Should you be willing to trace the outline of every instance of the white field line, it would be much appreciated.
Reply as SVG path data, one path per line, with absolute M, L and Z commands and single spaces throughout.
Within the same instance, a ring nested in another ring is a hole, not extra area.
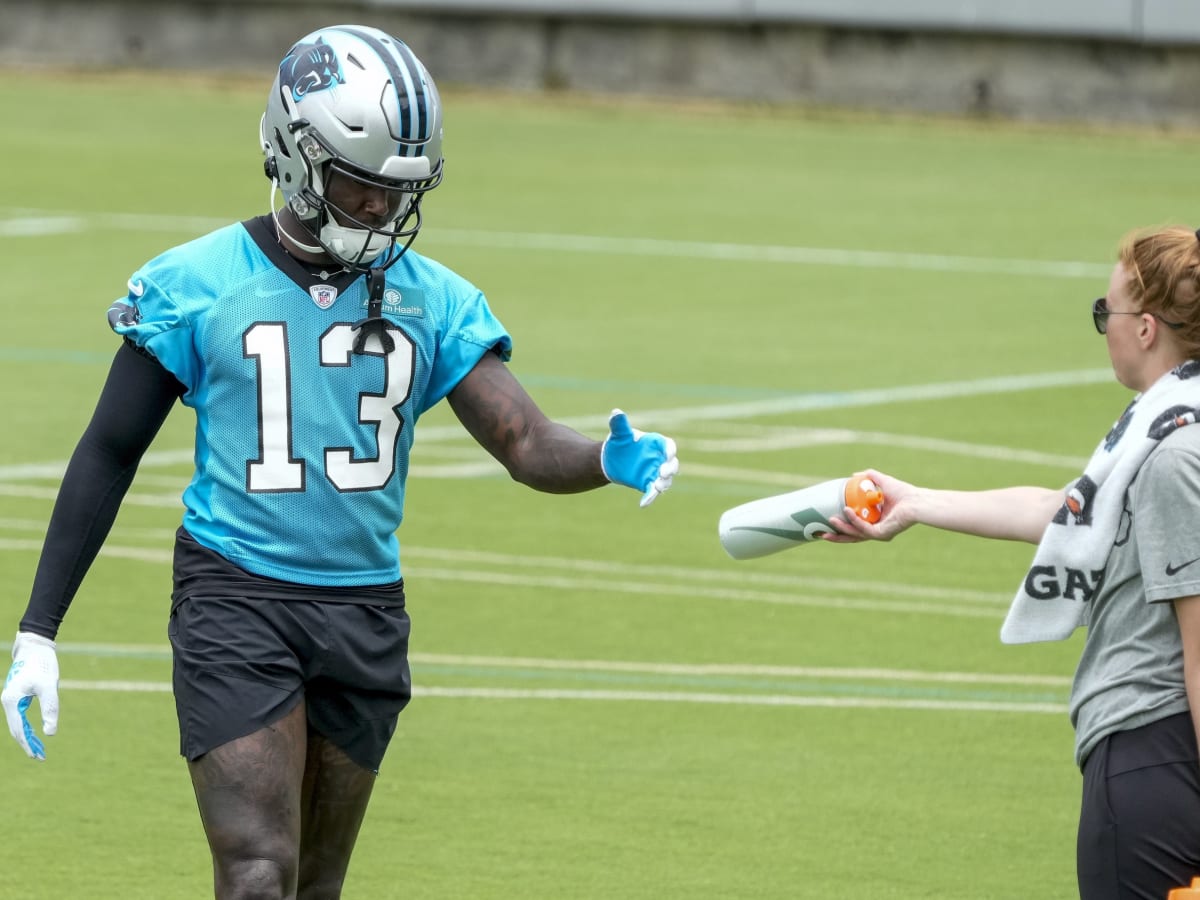
M 520 700 L 575 700 L 690 703 L 748 706 L 888 709 L 1041 713 L 1064 714 L 1068 709 L 1067 704 L 1009 701 L 968 701 L 921 699 L 705 693 L 595 690 L 424 687 L 414 689 L 415 697 L 472 698 Z
M 631 411 L 636 423 L 650 424 L 658 431 L 668 425 L 678 427 L 697 422 L 734 421 L 764 416 L 777 416 L 805 412 L 886 405 L 1097 384 L 1110 384 L 1113 378 L 1111 369 L 1105 368 L 992 377 L 972 380 L 837 392 L 801 394 L 732 403 Z M 602 433 L 607 427 L 607 414 L 560 418 L 560 422 L 581 431 Z M 462 426 L 427 426 L 420 432 L 422 442 L 462 438 Z
M 783 451 L 814 446 L 858 446 L 866 444 L 915 450 L 969 458 L 1018 462 L 1081 471 L 1089 457 L 1044 452 L 1012 447 L 897 433 L 834 428 L 766 427 L 759 432 L 721 438 L 688 437 L 686 443 L 688 451 L 726 454 Z M 459 466 L 415 463 L 411 471 L 426 477 L 454 477 L 458 467 L 465 471 L 477 470 L 481 474 L 503 474 L 503 468 L 473 441 L 459 447 L 453 447 L 434 441 L 429 453 L 423 453 L 425 446 L 417 446 L 416 455 L 445 457 L 452 454 L 463 461 Z M 689 474 L 705 474 L 709 477 L 738 478 L 756 480 L 801 479 L 798 486 L 809 483 L 803 479 L 821 480 L 823 476 L 792 475 L 729 467 L 688 465 Z M 460 429 L 453 436 L 469 442 L 467 433 Z M 731 424 L 734 430 L 746 430 L 744 424 Z M 448 440 L 452 435 L 441 435 Z
M 994 459 L 1078 469 L 1086 463 L 1085 457 L 1044 453 L 1018 448 L 891 433 L 825 428 L 773 428 L 731 438 L 690 438 L 686 445 L 700 452 L 725 453 L 765 452 L 821 445 L 875 444 L 982 459 Z M 501 466 L 473 445 L 464 449 L 430 445 L 469 438 L 465 430 L 455 426 L 437 426 L 421 433 L 422 441 L 414 450 L 415 457 L 452 454 L 464 462 L 439 465 L 415 462 L 409 471 L 416 477 L 469 478 L 502 474 Z M 38 480 L 60 481 L 67 465 L 65 460 L 38 463 L 25 463 L 0 466 L 0 494 L 52 499 L 56 492 L 32 487 L 26 492 L 5 483 Z M 821 476 L 766 472 L 755 469 L 702 465 L 688 465 L 689 475 L 766 483 L 795 483 L 797 487 L 820 480 Z M 143 458 L 138 472 L 144 473 L 151 468 L 190 464 L 193 458 L 192 450 L 150 451 Z M 1074 373 L 1049 373 L 1058 377 L 1075 375 L 1075 383 L 1091 383 L 1096 380 L 1092 369 Z M 721 420 L 710 413 L 711 407 L 690 408 L 695 417 L 687 421 Z M 135 485 L 163 485 L 165 481 L 141 473 Z M 688 408 L 657 413 L 674 418 L 688 415 Z M 583 427 L 584 419 L 562 420 L 573 427 Z M 897 403 L 903 398 L 895 396 L 880 402 Z M 177 483 L 181 492 L 187 476 L 181 476 Z M 169 495 L 171 506 L 179 501 L 174 495 Z M 941 386 L 948 391 L 955 389 L 954 384 Z M 959 394 L 970 392 L 962 385 Z M 737 414 L 725 418 L 738 419 Z
M 639 421 L 653 422 L 656 429 L 662 423 L 683 423 L 706 420 L 732 420 L 819 410 L 841 409 L 1007 393 L 1082 385 L 1111 383 L 1113 376 L 1110 368 L 991 377 L 972 380 L 827 393 L 805 394 L 735 403 L 641 411 L 636 412 Z M 587 422 L 594 421 L 598 417 L 590 417 Z
M 863 269 L 882 269 L 1065 278 L 1107 278 L 1112 265 L 1077 261 L 1039 260 L 778 245 L 757 245 L 628 237 L 457 229 L 431 229 L 430 240 L 454 244 L 513 250 L 549 251 L 694 259 L 709 261 L 767 263 L 847 267 Z
M 691 594 L 697 589 L 688 582 L 705 586 L 724 584 L 784 589 L 790 593 L 798 589 L 844 592 L 859 596 L 872 594 L 887 597 L 904 597 L 920 600 L 945 600 L 955 604 L 965 603 L 991 608 L 989 615 L 1004 608 L 1011 599 L 1011 594 L 927 585 L 897 583 L 865 579 L 841 579 L 679 566 L 653 565 L 553 556 L 531 556 L 459 549 L 404 546 L 405 572 L 416 571 L 418 577 L 431 577 L 447 570 L 409 566 L 411 560 L 452 563 L 460 570 L 465 566 L 485 567 L 478 574 L 483 577 L 502 576 L 514 569 L 552 570 L 571 576 L 579 574 L 636 578 L 642 583 L 683 582 Z M 103 555 L 156 563 L 170 563 L 170 548 L 131 547 L 113 543 L 100 550 Z M 122 538 L 136 536 L 169 544 L 174 535 L 174 529 L 122 529 L 118 530 Z M 32 520 L 0 518 L 0 528 L 44 533 L 44 524 Z M 0 539 L 0 549 L 39 551 L 41 540 Z M 623 584 L 593 579 L 592 585 Z M 715 595 L 726 596 L 727 592 L 717 587 Z
M 705 464 L 686 459 L 681 467 L 688 479 L 703 478 L 727 484 L 751 484 L 796 489 L 824 481 L 831 476 L 782 471 L 773 471 L 741 467 Z M 410 475 L 422 479 L 469 480 L 490 477 L 508 477 L 501 465 L 489 457 L 472 464 L 458 464 L 451 466 L 432 466 L 410 465 Z M 132 505 L 182 509 L 183 478 L 177 481 L 178 490 L 170 493 L 146 493 L 140 489 L 156 483 L 155 479 L 146 477 L 144 466 L 134 486 L 121 502 Z M 55 487 L 7 483 L 0 473 L 0 496 L 53 501 L 59 490 Z M 1086 460 L 1079 459 L 1078 464 L 1056 463 L 1047 457 L 1035 459 L 1038 454 L 1015 451 L 1013 456 L 999 455 L 987 458 L 1017 460 L 1051 466 L 1060 465 L 1074 472 L 1081 471 Z
M 719 482 L 770 485 L 793 489 L 797 489 L 827 480 L 828 476 L 822 476 L 790 472 L 777 472 L 741 467 L 721 466 L 698 463 L 688 458 L 681 465 L 681 470 L 686 471 L 686 477 L 690 479 L 695 477 L 712 479 Z M 690 441 L 686 447 L 689 454 L 692 445 Z
M 802 679 L 875 680 L 880 681 L 972 685 L 1069 686 L 1072 679 L 1062 676 L 1020 674 L 952 672 L 897 669 L 814 667 L 744 664 L 693 664 L 635 661 L 506 657 L 452 654 L 410 653 L 410 660 L 417 665 L 442 666 L 467 666 L 509 669 L 532 669 L 555 672 L 602 672 L 659 675 L 730 676 Z M 127 657 L 169 660 L 172 653 L 168 644 L 124 644 L 60 642 L 58 648 L 61 654 L 106 657 Z M 8 649 L 10 644 L 0 643 L 0 648 Z
M 160 487 L 173 484 L 177 488 L 169 493 L 146 493 L 139 490 L 132 490 L 121 501 L 137 505 L 177 507 L 181 505 L 181 497 L 188 480 L 188 475 L 175 478 L 145 474 L 155 464 L 143 462 L 135 483 L 135 487 Z M 417 463 L 410 464 L 409 471 L 411 477 L 427 479 L 446 479 L 461 480 L 506 475 L 502 466 L 492 458 L 486 457 L 477 462 L 430 466 Z M 7 472 L 0 471 L 0 495 L 39 499 L 54 500 L 58 488 L 8 483 Z M 780 476 L 771 475 L 771 481 Z M 61 480 L 61 473 L 55 480 Z
M 474 443 L 466 447 L 438 447 L 436 451 L 439 457 L 452 456 L 465 461 L 460 463 L 432 465 L 417 463 L 410 467 L 410 473 L 425 477 L 472 477 L 494 474 L 493 470 L 503 471 L 502 467 Z M 181 449 L 168 451 L 152 451 L 145 454 L 140 463 L 137 484 L 145 486 L 162 486 L 177 485 L 181 493 L 190 476 L 181 474 L 179 478 L 171 479 L 167 476 L 147 475 L 146 471 L 152 468 L 191 465 L 194 451 Z M 0 481 L 52 480 L 60 481 L 65 471 L 67 460 L 61 460 L 43 463 L 28 463 L 0 466 Z M 455 434 L 445 434 L 446 438 L 455 437 L 469 441 L 469 434 L 460 427 Z
M 164 508 L 182 508 L 182 485 L 179 491 L 163 494 L 150 494 L 131 490 L 122 500 L 122 504 Z M 0 496 L 5 496 L 52 501 L 58 496 L 58 488 L 6 483 L 0 480 Z
M 18 552 L 39 552 L 42 548 L 42 540 L 14 539 L 0 539 L 0 550 Z
M 415 686 L 412 692 L 416 698 L 508 700 L 643 702 L 803 708 L 897 709 L 952 712 L 1062 713 L 1067 713 L 1067 704 L 1009 701 L 959 701 L 924 699 L 704 693 L 661 691 L 480 688 Z M 169 693 L 172 689 L 169 682 L 62 680 L 59 689 L 112 692 Z
M 105 544 L 100 551 L 101 556 L 149 563 L 170 565 L 173 555 L 170 549 L 160 549 L 129 547 L 112 544 Z M 43 543 L 41 540 L 0 538 L 0 551 L 21 552 L 41 552 Z
M 1110 384 L 1113 378 L 1111 368 L 1103 368 L 990 377 L 978 379 L 836 392 L 807 393 L 732 403 L 675 407 L 653 410 L 631 411 L 638 421 L 658 428 L 663 424 L 685 425 L 692 422 L 731 421 L 793 413 L 967 397 L 1097 384 Z M 0 467 L 0 479 L 7 480 L 26 477 L 61 478 L 66 460 L 39 464 L 19 464 Z M 420 430 L 421 446 L 432 441 L 464 439 L 465 433 L 460 425 L 429 425 Z M 193 458 L 192 450 L 147 452 L 141 465 L 166 465 L 190 463 Z M 607 430 L 607 413 L 559 419 L 562 423 L 579 430 Z M 970 444 L 898 435 L 897 439 L 909 440 L 911 446 L 935 449 L 941 444 L 946 450 L 970 448 Z M 886 439 L 883 433 L 863 432 Z
M 739 402 L 642 410 L 628 410 L 636 424 L 650 425 L 657 430 L 663 430 L 666 426 L 679 427 L 698 422 L 742 420 L 765 416 L 778 416 L 805 412 L 887 405 L 1098 384 L 1110 384 L 1113 379 L 1111 368 L 1103 368 L 989 377 L 980 379 L 823 393 L 807 393 Z M 560 418 L 560 422 L 585 433 L 603 433 L 607 427 L 607 414 Z M 420 433 L 422 442 L 459 438 L 464 434 L 460 425 L 448 426 L 426 426 Z
M 711 599 L 726 602 L 762 603 L 789 606 L 876 612 L 926 614 L 993 619 L 998 620 L 1004 610 L 997 607 L 983 608 L 979 606 L 879 600 L 800 593 L 789 593 L 705 587 L 701 585 L 680 585 L 611 579 L 552 576 L 536 576 L 497 572 L 428 568 L 417 566 L 404 569 L 415 578 L 479 584 L 575 591 L 592 591 L 603 594 L 618 594 L 686 597 L 693 599 Z M 797 578 L 797 587 L 803 589 L 803 582 Z
M 723 583 L 794 588 L 800 582 L 798 576 L 751 571 L 630 563 L 572 557 L 519 555 L 486 551 L 405 545 L 402 552 L 404 559 L 416 559 L 500 568 L 522 568 L 564 570 L 569 573 L 607 574 L 697 582 L 704 584 Z M 923 599 L 934 598 L 989 604 L 1007 603 L 1012 597 L 1006 593 L 870 580 L 804 577 L 803 586 L 860 594 L 872 592 Z M 174 540 L 174 528 L 134 528 L 119 526 L 116 533 L 120 536 L 167 542 Z M 126 547 L 115 545 L 115 555 L 132 555 L 156 561 L 170 561 L 170 549 Z M 0 528 L 45 534 L 45 523 L 37 520 L 0 518 Z M 26 546 L 40 545 L 40 541 L 14 542 Z
M 415 653 L 410 655 L 411 662 L 420 665 L 448 666 L 455 665 L 573 672 L 580 671 L 705 676 L 735 676 L 779 678 L 880 680 L 890 682 L 923 682 L 947 684 L 992 684 L 1067 687 L 1072 682 L 1069 677 L 1019 674 L 996 674 L 864 668 L 807 667 L 739 664 L 694 664 L 503 657 Z
M 724 453 L 743 453 L 785 450 L 824 445 L 875 445 L 902 448 L 982 459 L 1003 460 L 1072 469 L 1081 471 L 1088 461 L 1088 457 L 1046 453 L 998 445 L 991 445 L 891 433 L 838 429 L 777 429 L 771 434 L 715 439 L 693 438 L 688 441 L 688 448 L 703 452 Z
M 507 250 L 543 251 L 702 260 L 713 262 L 771 263 L 811 266 L 841 266 L 858 269 L 881 269 L 1058 278 L 1107 278 L 1112 266 L 1106 263 L 991 257 L 849 249 L 834 247 L 805 247 L 576 234 L 547 234 L 518 231 L 493 231 L 464 228 L 430 228 L 426 242 Z M 0 209 L 0 237 L 41 237 L 60 234 L 74 234 L 97 228 L 199 234 L 230 224 L 230 219 L 129 213 L 60 212 Z
M 17 218 L 8 218 L 0 219 L 0 237 L 10 238 L 55 236 L 82 232 L 88 229 L 88 224 L 83 218 L 73 215 L 29 215 Z
M 755 571 L 699 568 L 695 566 L 653 565 L 574 557 L 530 556 L 453 548 L 403 545 L 401 552 L 406 572 L 415 571 L 418 577 L 434 577 L 449 570 L 422 568 L 420 562 L 449 563 L 459 570 L 466 566 L 474 566 L 482 577 L 492 577 L 493 571 L 511 578 L 511 569 L 556 571 L 556 585 L 573 576 L 601 576 L 599 580 L 571 582 L 581 587 L 625 583 L 605 581 L 604 576 L 632 577 L 643 583 L 682 582 L 688 592 L 716 584 L 785 589 L 788 597 L 797 589 L 888 596 L 918 600 L 941 600 L 992 608 L 990 613 L 1002 610 L 1013 597 L 1007 593 L 907 583 L 774 574 Z M 100 550 L 106 556 L 168 564 L 173 557 L 169 545 L 175 533 L 173 528 L 117 528 L 115 537 L 162 541 L 163 547 L 127 546 L 111 542 Z M 43 535 L 47 524 L 23 518 L 0 518 L 0 529 Z M 38 551 L 42 540 L 0 538 L 0 550 Z M 709 595 L 727 596 L 725 589 L 715 588 Z
M 812 593 L 805 579 L 795 578 L 792 591 L 754 590 L 652 581 L 633 581 L 619 578 L 524 574 L 507 571 L 479 569 L 441 568 L 406 564 L 404 570 L 406 578 L 565 591 L 588 591 L 607 595 L 668 596 L 787 606 L 874 612 L 939 615 L 1000 620 L 1004 607 L 989 603 L 985 606 L 971 601 L 969 592 L 961 592 L 966 602 L 927 602 L 846 597 Z M 171 551 L 106 544 L 100 551 L 100 556 L 169 566 L 173 557 Z M 41 541 L 0 538 L 0 551 L 39 552 Z M 886 595 L 890 594 L 889 586 L 862 582 L 862 591 Z
M 39 463 L 29 463 L 0 466 L 0 481 L 20 481 L 38 479 L 60 480 L 65 472 L 67 460 Z M 194 450 L 186 449 L 168 451 L 149 451 L 143 457 L 139 468 L 191 464 L 194 459 Z
M 404 556 L 462 564 L 480 564 L 501 567 L 564 569 L 568 571 L 668 579 L 699 582 L 703 584 L 725 583 L 793 588 L 800 586 L 856 593 L 879 593 L 923 599 L 932 598 L 968 601 L 983 604 L 1007 604 L 1011 599 L 1010 593 L 984 592 L 924 585 L 884 583 L 878 581 L 803 577 L 747 571 L 639 564 L 547 556 L 517 556 L 483 551 L 422 547 L 404 547 Z
M 59 688 L 66 691 L 77 690 L 83 691 L 147 693 L 172 693 L 172 685 L 168 682 L 102 680 L 80 680 L 62 679 L 59 683 Z

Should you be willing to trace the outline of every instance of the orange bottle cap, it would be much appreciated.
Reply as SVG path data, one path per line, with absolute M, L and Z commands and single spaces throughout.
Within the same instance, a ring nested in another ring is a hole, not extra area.
M 871 479 L 865 478 L 856 480 L 852 478 L 847 481 L 845 488 L 845 502 L 860 518 L 872 524 L 878 522 L 882 515 L 883 493 Z

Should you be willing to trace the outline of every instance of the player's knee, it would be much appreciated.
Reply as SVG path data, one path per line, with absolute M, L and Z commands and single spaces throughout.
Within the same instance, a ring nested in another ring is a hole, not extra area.
M 241 858 L 234 860 L 216 860 L 218 893 L 219 900 L 283 900 L 294 895 L 296 879 L 296 867 L 295 860 L 261 857 Z

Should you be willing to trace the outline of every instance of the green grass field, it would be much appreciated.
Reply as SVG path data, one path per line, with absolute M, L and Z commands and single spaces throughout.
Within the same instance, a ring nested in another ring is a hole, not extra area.
M 446 93 L 447 180 L 428 200 L 419 248 L 479 284 L 516 340 L 512 368 L 548 412 L 599 438 L 612 406 L 677 439 L 683 469 L 670 493 L 642 511 L 633 492 L 614 488 L 572 497 L 541 496 L 510 483 L 441 407 L 421 421 L 401 542 L 414 632 L 415 697 L 386 759 L 347 884 L 346 897 L 418 900 L 772 898 L 1068 898 L 1074 896 L 1074 833 L 1080 784 L 1064 702 L 1080 643 L 1002 647 L 999 622 L 1033 549 L 920 530 L 887 545 L 807 547 L 739 564 L 716 543 L 716 519 L 731 505 L 874 465 L 914 481 L 964 488 L 1068 481 L 1125 404 L 1087 310 L 1105 288 L 1118 237 L 1131 226 L 1196 221 L 1191 184 L 1196 136 L 1066 130 L 754 110 Z M 16 630 L 62 467 L 88 417 L 116 344 L 103 315 L 137 265 L 166 247 L 267 207 L 255 134 L 266 87 L 133 77 L 42 80 L 9 72 L 0 93 L 11 126 L 0 133 L 6 176 L 0 215 L 8 321 L 0 342 L 5 438 L 0 444 L 0 551 L 4 619 Z M 7 741 L 0 748 L 6 897 L 170 900 L 211 895 L 209 860 L 177 741 L 166 639 L 171 539 L 188 470 L 191 423 L 182 408 L 167 422 L 61 632 L 61 729 L 38 766 Z

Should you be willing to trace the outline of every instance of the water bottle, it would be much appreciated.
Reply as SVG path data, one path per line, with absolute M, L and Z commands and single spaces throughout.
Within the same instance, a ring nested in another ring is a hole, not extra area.
M 871 479 L 837 478 L 798 490 L 751 501 L 728 510 L 720 517 L 718 528 L 720 542 L 730 557 L 739 560 L 756 558 L 819 540 L 823 534 L 836 532 L 829 520 L 832 516 L 844 516 L 844 508 L 848 506 L 865 521 L 876 523 L 882 514 L 883 494 Z

